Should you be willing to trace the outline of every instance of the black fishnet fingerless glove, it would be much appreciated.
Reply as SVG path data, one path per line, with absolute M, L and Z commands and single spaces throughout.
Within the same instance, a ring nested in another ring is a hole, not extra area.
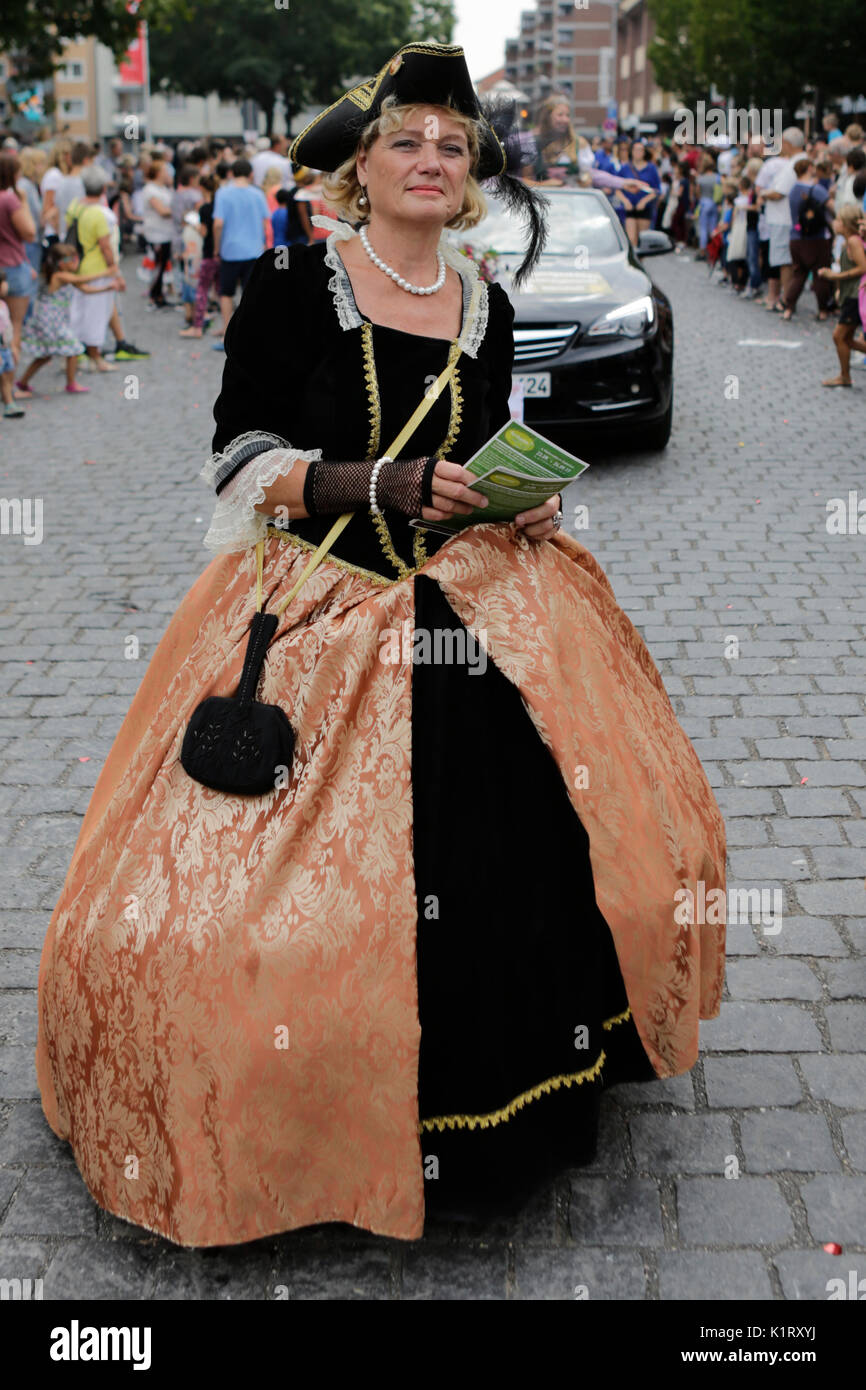
M 303 497 L 305 510 L 311 516 L 367 509 L 370 503 L 370 480 L 375 460 L 360 461 L 313 461 L 307 467 Z M 422 458 L 385 461 L 379 470 L 376 487 L 376 501 L 380 509 L 392 509 L 411 517 L 419 517 L 422 507 L 432 506 L 432 479 L 437 459 Z

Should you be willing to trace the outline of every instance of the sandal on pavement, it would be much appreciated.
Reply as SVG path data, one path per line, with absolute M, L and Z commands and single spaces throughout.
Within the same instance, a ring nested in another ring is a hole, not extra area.
M 70 393 L 86 393 L 90 392 L 90 388 L 76 382 L 74 383 L 67 383 L 65 390 Z
M 34 392 L 28 385 L 20 381 L 16 381 L 14 385 L 14 393 L 17 398 L 25 399 L 34 397 Z
M 837 378 L 824 380 L 821 386 L 828 387 L 842 387 L 849 388 L 853 386 L 851 380 L 845 380 L 838 376 Z

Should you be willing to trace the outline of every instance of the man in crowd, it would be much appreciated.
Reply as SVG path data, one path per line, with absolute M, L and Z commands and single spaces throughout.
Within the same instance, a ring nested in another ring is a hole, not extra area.
M 231 167 L 232 179 L 217 190 L 214 205 L 214 255 L 220 259 L 219 290 L 224 333 L 232 315 L 236 289 L 245 287 L 257 259 L 266 247 L 269 210 L 264 193 L 252 183 L 252 166 L 246 158 L 237 158 Z M 215 346 L 218 351 L 222 346 L 221 341 Z
M 769 284 L 767 306 L 770 310 L 784 311 L 784 291 L 791 273 L 792 257 L 790 241 L 792 225 L 790 195 L 797 180 L 793 161 L 802 154 L 805 144 L 804 133 L 797 127 L 788 127 L 782 134 L 781 156 L 767 160 L 756 181 L 756 186 L 760 189 L 769 243 Z
M 273 136 L 270 140 L 268 145 L 253 156 L 252 161 L 253 180 L 256 186 L 261 187 L 265 176 L 269 169 L 278 168 L 282 176 L 282 186 L 287 188 L 292 186 L 293 182 L 290 162 L 286 155 L 287 141 L 285 136 Z

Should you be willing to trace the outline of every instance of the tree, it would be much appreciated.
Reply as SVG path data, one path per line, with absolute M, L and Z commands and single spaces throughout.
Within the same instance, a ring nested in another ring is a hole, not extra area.
M 167 12 L 150 30 L 151 80 L 165 89 L 205 96 L 214 91 L 225 101 L 253 99 L 265 114 L 267 130 L 270 134 L 277 95 L 282 94 L 289 122 L 303 108 L 328 105 L 339 96 L 349 82 L 372 75 L 403 44 L 417 38 L 449 42 L 455 19 L 452 0 L 371 0 L 360 7 L 357 0 L 289 0 L 289 8 L 266 7 L 261 0 L 188 0 L 189 12 L 181 25 Z
M 657 29 L 649 53 L 659 85 L 678 93 L 686 107 L 693 107 L 697 100 L 708 100 L 714 85 L 735 107 L 754 107 L 771 112 L 781 108 L 786 118 L 791 118 L 807 94 L 818 88 L 826 100 L 859 94 L 863 80 L 862 45 L 855 39 L 863 20 L 856 0 L 822 0 L 820 7 L 811 0 L 763 0 L 759 6 L 748 0 L 647 0 Z
M 61 57 L 64 41 L 76 35 L 92 36 L 110 48 L 116 57 L 120 57 L 135 37 L 142 14 L 129 12 L 125 0 L 3 0 L 3 14 L 0 36 L 3 50 L 13 58 L 17 78 L 25 81 L 46 80 L 52 77 Z M 147 0 L 147 19 L 160 19 L 172 14 L 183 14 L 186 0 Z

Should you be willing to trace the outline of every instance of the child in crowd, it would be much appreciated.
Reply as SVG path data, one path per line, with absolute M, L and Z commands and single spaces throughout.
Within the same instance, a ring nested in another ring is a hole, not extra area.
M 186 325 L 191 326 L 193 321 L 199 271 L 202 258 L 202 238 L 199 232 L 199 219 L 196 211 L 186 213 L 182 234 L 181 251 L 182 278 L 181 283 L 181 301 L 184 307 Z
M 728 262 L 728 255 L 729 241 L 733 218 L 734 206 L 734 190 L 725 185 L 720 201 L 720 213 L 718 225 L 722 239 L 722 248 L 720 258 L 722 274 L 718 284 L 725 285 L 732 283 Z
M 100 270 L 84 275 L 78 274 L 79 256 L 73 245 L 56 241 L 46 250 L 41 269 L 43 278 L 33 302 L 32 311 L 24 323 L 21 346 L 21 357 L 32 359 L 16 384 L 20 393 L 27 398 L 34 395 L 29 383 L 36 372 L 54 356 L 65 357 L 66 373 L 66 392 L 83 393 L 90 389 L 76 382 L 78 358 L 85 351 L 84 344 L 76 337 L 71 328 L 70 315 L 74 289 L 87 293 L 102 293 L 107 288 L 117 288 L 123 284 L 119 277 L 95 289 L 86 282 L 97 279 L 105 282 L 105 270 Z
M 201 252 L 199 261 L 195 299 L 191 323 L 180 332 L 179 336 L 201 338 L 207 322 L 208 297 L 219 270 L 219 260 L 214 254 L 213 218 L 215 193 L 219 185 L 219 178 L 211 173 L 199 177 L 199 187 L 203 194 L 203 200 L 197 208 L 199 221 L 195 231 L 201 239 Z
M 727 250 L 727 267 L 731 277 L 732 284 L 738 294 L 744 291 L 748 278 L 747 250 L 748 244 L 748 213 L 752 183 L 749 177 L 743 176 L 738 180 L 737 193 L 733 200 L 733 212 Z
M 851 351 L 866 352 L 866 343 L 859 305 L 859 286 L 866 273 L 866 244 L 859 230 L 862 220 L 862 209 L 854 202 L 842 207 L 832 225 L 833 231 L 842 244 L 839 270 L 822 267 L 818 273 L 820 277 L 836 282 L 840 307 L 839 320 L 833 334 L 840 366 L 839 376 L 822 381 L 824 387 L 851 387 L 850 366 Z
M 13 384 L 15 368 L 17 364 L 13 342 L 13 330 L 10 312 L 6 300 L 8 293 L 8 279 L 3 269 L 0 267 L 0 397 L 2 397 L 4 418 L 17 418 L 25 415 L 25 410 L 13 399 Z

